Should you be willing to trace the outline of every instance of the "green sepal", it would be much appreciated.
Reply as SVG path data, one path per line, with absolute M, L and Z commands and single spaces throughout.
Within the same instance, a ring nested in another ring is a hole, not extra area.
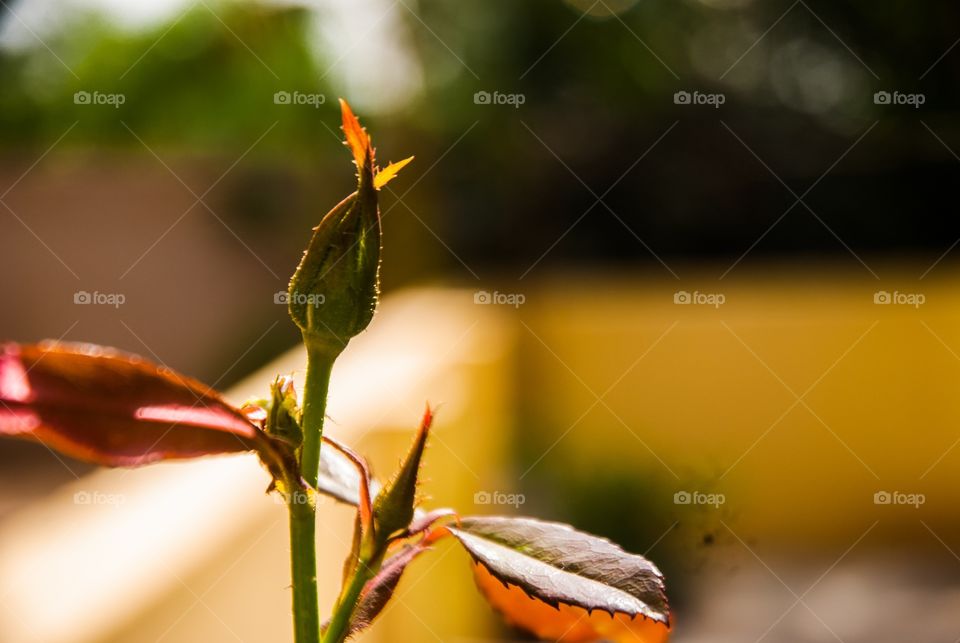
M 406 529 L 414 517 L 416 502 L 417 487 L 421 463 L 433 417 L 431 410 L 427 407 L 417 434 L 410 450 L 393 480 L 381 490 L 374 503 L 374 530 L 378 539 L 384 541 L 395 533 Z
M 271 385 L 271 396 L 265 428 L 267 434 L 290 445 L 295 448 L 299 447 L 303 440 L 303 434 L 300 424 L 300 411 L 297 401 L 293 378 L 289 376 L 278 376 Z

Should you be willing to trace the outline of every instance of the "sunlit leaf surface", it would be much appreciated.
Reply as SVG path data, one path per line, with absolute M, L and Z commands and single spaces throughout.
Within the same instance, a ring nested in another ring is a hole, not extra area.
M 487 599 L 512 624 L 547 640 L 661 643 L 669 638 L 670 615 L 662 575 L 654 565 L 641 556 L 628 553 L 608 540 L 578 531 L 567 525 L 525 518 L 471 517 L 448 529 L 474 558 L 476 582 Z
M 185 458 L 255 449 L 259 437 L 258 431 L 240 412 L 203 384 L 139 357 L 88 344 L 58 344 L 22 345 L 9 343 L 0 345 L 0 434 L 39 441 L 72 457 L 107 466 L 137 466 L 161 460 Z

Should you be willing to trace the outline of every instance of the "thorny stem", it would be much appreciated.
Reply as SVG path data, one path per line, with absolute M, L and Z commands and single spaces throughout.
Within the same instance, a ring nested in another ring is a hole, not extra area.
M 290 494 L 289 507 L 294 630 L 296 643 L 318 643 L 320 627 L 316 572 L 315 518 L 314 507 L 308 502 L 301 502 L 307 498 L 302 491 L 297 490 Z
M 356 608 L 360 594 L 367 582 L 374 577 L 382 564 L 386 547 L 381 546 L 379 551 L 369 559 L 361 557 L 357 562 L 350 582 L 344 586 L 332 616 L 322 638 L 322 643 L 343 643 L 348 637 L 350 624 Z
M 319 643 L 320 629 L 317 583 L 315 503 L 303 489 L 292 489 L 287 492 L 290 530 L 294 630 L 296 643 Z M 307 341 L 307 369 L 304 387 L 302 425 L 304 436 L 300 459 L 300 472 L 303 479 L 310 487 L 316 488 L 318 479 L 320 450 L 329 382 L 332 366 L 339 352 L 326 345 L 317 345 Z
M 304 436 L 301 455 L 301 475 L 311 487 L 316 488 L 318 479 L 319 464 L 328 388 L 332 366 L 340 351 L 326 343 L 312 342 L 308 340 L 306 344 L 307 348 L 307 368 L 304 389 L 302 413 L 302 428 Z

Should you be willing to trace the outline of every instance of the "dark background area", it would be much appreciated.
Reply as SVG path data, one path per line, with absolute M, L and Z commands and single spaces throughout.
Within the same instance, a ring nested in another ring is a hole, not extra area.
M 415 93 L 368 120 L 384 150 L 415 150 L 425 165 L 448 153 L 410 194 L 410 205 L 467 265 L 519 275 L 589 208 L 573 233 L 551 251 L 544 266 L 638 263 L 656 270 L 656 261 L 627 228 L 665 260 L 706 258 L 729 262 L 741 255 L 792 203 L 842 157 L 804 200 L 817 216 L 798 204 L 752 251 L 750 256 L 847 255 L 844 243 L 858 253 L 942 253 L 960 234 L 960 227 L 949 214 L 959 135 L 954 117 L 960 56 L 954 54 L 959 9 L 954 3 L 754 2 L 581 2 L 485 0 L 481 2 L 420 2 L 401 13 L 403 37 L 423 76 Z M 63 146 L 114 154 L 145 153 L 128 128 L 165 151 L 233 159 L 272 124 L 279 123 L 226 185 L 224 216 L 247 238 L 279 244 L 326 207 L 324 182 L 339 183 L 343 167 L 323 168 L 335 146 L 336 94 L 343 93 L 310 50 L 309 13 L 293 7 L 227 3 L 214 15 L 202 6 L 143 33 L 127 34 L 91 15 L 44 39 L 77 75 L 77 79 L 43 47 L 3 54 L 0 120 L 7 156 L 41 149 L 76 121 Z M 448 252 L 433 245 L 428 259 L 403 264 L 408 271 L 394 281 L 430 273 L 471 277 Z M 318 109 L 295 110 L 268 101 L 274 91 L 286 88 L 318 92 L 330 99 Z M 124 93 L 127 101 L 117 110 L 74 105 L 69 97 L 83 87 Z M 673 94 L 680 90 L 724 93 L 726 101 L 719 109 L 673 104 Z M 874 104 L 873 93 L 880 90 L 924 94 L 921 107 Z M 524 94 L 520 107 L 474 104 L 476 91 Z M 675 122 L 675 127 L 642 161 L 636 161 Z M 603 200 L 616 216 L 595 199 L 629 169 Z

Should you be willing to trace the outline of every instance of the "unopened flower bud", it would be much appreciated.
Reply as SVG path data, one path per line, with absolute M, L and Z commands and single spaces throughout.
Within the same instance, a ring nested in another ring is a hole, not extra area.
M 312 239 L 289 285 L 289 312 L 295 323 L 301 328 L 306 343 L 338 353 L 350 339 L 364 330 L 371 321 L 378 301 L 381 231 L 377 191 L 413 158 L 390 165 L 381 171 L 375 165 L 375 157 L 370 138 L 345 101 L 341 100 L 343 127 L 347 145 L 353 154 L 358 172 L 358 190 L 346 198 L 325 216 L 314 230 Z

